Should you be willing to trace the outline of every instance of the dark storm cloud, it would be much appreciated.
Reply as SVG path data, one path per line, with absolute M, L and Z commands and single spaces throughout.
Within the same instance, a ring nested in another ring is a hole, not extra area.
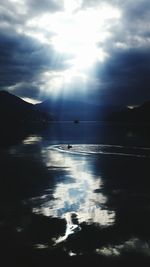
M 8 75 L 8 79 L 11 74 L 15 83 L 17 81 L 15 76 L 19 77 L 19 81 L 23 81 L 22 80 L 24 76 L 29 79 L 38 74 L 42 71 L 53 69 L 54 70 L 64 68 L 63 61 L 58 62 L 57 58 L 58 56 L 52 47 L 48 45 L 38 43 L 34 38 L 28 37 L 21 34 L 17 34 L 13 33 L 7 34 L 1 32 L 0 47 L 1 52 L 0 57 L 0 75 Z
M 90 99 L 96 99 L 97 102 L 120 104 L 124 105 L 131 104 L 136 104 L 150 98 L 150 90 L 149 86 L 150 82 L 150 25 L 149 21 L 150 15 L 150 0 L 136 0 L 138 1 L 128 0 L 124 1 L 120 0 L 83 0 L 80 8 L 85 9 L 89 7 L 97 8 L 99 4 L 108 4 L 119 9 L 121 13 L 121 17 L 117 20 L 107 25 L 111 35 L 108 40 L 102 41 L 97 45 L 101 48 L 108 54 L 108 58 L 104 62 L 96 64 L 95 73 L 90 73 L 90 79 L 96 82 L 88 85 L 88 94 L 94 97 Z M 15 2 L 8 0 L 1 0 L 0 3 L 0 90 L 3 89 L 13 90 L 13 92 L 22 97 L 29 97 L 38 99 L 40 96 L 40 89 L 46 81 L 41 80 L 42 73 L 46 71 L 55 71 L 69 69 L 66 56 L 59 55 L 51 44 L 51 30 L 43 32 L 49 43 L 42 44 L 39 39 L 33 38 L 32 34 L 38 33 L 42 28 L 34 26 L 28 26 L 28 22 L 36 17 L 37 21 L 43 14 L 53 13 L 63 10 L 63 1 L 49 0 L 27 0 Z M 75 84 L 79 84 L 77 80 Z
M 150 29 L 149 19 L 150 15 L 150 1 L 146 0 L 140 0 L 136 1 L 130 1 L 129 4 L 124 7 L 123 12 L 122 25 L 122 29 L 127 36 L 128 38 L 129 36 L 131 40 L 133 39 L 137 39 L 137 44 L 138 46 L 141 39 L 141 45 L 143 45 L 142 40 L 146 42 L 146 38 L 149 37 Z
M 109 5 L 119 9 L 121 13 L 121 17 L 118 24 L 111 28 L 114 39 L 114 40 L 119 41 L 123 40 L 126 43 L 132 42 L 136 39 L 137 45 L 139 45 L 140 39 L 148 37 L 149 39 L 150 33 L 150 25 L 149 21 L 150 15 L 150 1 L 148 0 L 136 0 L 138 1 L 128 0 L 124 1 L 120 0 L 83 0 L 82 7 L 83 8 L 102 6 L 106 4 L 110 4 Z M 113 46 L 113 41 L 112 44 Z
M 18 13 L 16 7 L 16 5 L 15 5 L 11 2 L 7 0 L 6 1 L 2 0 L 0 2 L 0 28 L 1 28 L 7 25 L 8 27 L 8 25 L 12 27 L 19 23 L 22 23 L 23 19 L 23 14 L 21 17 Z
M 48 0 L 41 0 L 43 1 L 37 0 L 29 0 L 19 1 L 13 2 L 9 0 L 1 0 L 0 3 L 0 29 L 7 26 L 8 28 L 12 28 L 17 31 L 18 27 L 22 28 L 23 32 L 26 32 L 26 23 L 29 23 L 28 22 L 36 17 L 40 18 L 43 14 L 47 13 L 51 14 L 63 10 L 63 3 L 62 1 Z
M 22 97 L 38 98 L 40 94 L 40 86 L 42 86 L 41 77 L 42 73 L 46 71 L 56 71 L 65 69 L 67 66 L 65 55 L 61 55 L 55 51 L 51 44 L 41 42 L 36 38 L 32 37 L 32 34 L 39 33 L 37 27 L 28 28 L 27 23 L 35 17 L 39 17 L 43 14 L 48 12 L 50 14 L 59 11 L 63 9 L 63 2 L 54 0 L 29 0 L 14 2 L 7 0 L 1 0 L 0 5 L 0 90 L 4 89 L 12 92 Z M 47 36 L 45 31 L 45 36 L 50 38 L 51 36 L 50 31 Z
M 134 1 L 130 0 L 124 1 L 119 1 L 115 0 L 109 1 L 90 1 L 85 1 L 84 6 L 91 6 L 106 2 L 119 8 L 121 12 L 121 17 L 118 24 L 112 25 L 111 30 L 112 35 L 106 42 L 98 44 L 108 53 L 108 59 L 104 63 L 100 63 L 95 67 L 96 71 L 96 81 L 100 81 L 97 87 L 97 91 L 91 92 L 92 97 L 101 104 L 129 105 L 140 104 L 145 101 L 150 99 L 150 28 L 149 20 L 150 16 L 150 0 L 140 0 Z
M 33 16 L 37 16 L 42 14 L 45 13 L 53 13 L 58 11 L 63 10 L 63 1 L 49 0 L 29 0 L 19 1 L 13 2 L 9 0 L 1 0 L 0 3 L 0 20 L 3 21 L 3 20 L 6 21 L 10 22 L 15 21 L 13 22 L 18 21 L 22 22 L 31 18 L 33 18 Z
M 51 12 L 56 12 L 62 10 L 63 10 L 63 3 L 62 1 L 54 0 L 27 0 L 25 1 L 28 8 L 28 12 L 36 15 L 40 13 L 41 14 L 46 12 L 46 13 L 48 12 L 53 13 Z
M 99 97 L 99 101 L 101 101 L 104 103 L 110 103 L 120 105 L 133 104 L 139 104 L 145 101 L 150 98 L 150 49 L 146 50 L 138 49 L 131 49 L 125 50 L 116 51 L 107 61 L 104 66 L 97 66 L 96 76 L 101 82 L 98 93 Z
M 150 1 L 148 0 L 136 0 L 138 1 L 129 0 L 125 1 L 115 0 L 109 1 L 111 0 L 106 0 L 105 2 L 112 4 L 116 7 L 118 7 L 121 13 L 121 17 L 119 21 L 119 24 L 112 28 L 112 32 L 114 39 L 115 42 L 123 41 L 125 44 L 132 47 L 132 46 L 136 47 L 144 44 L 146 45 L 147 38 L 149 38 L 150 32 L 150 25 L 149 21 L 150 15 Z M 112 39 L 112 45 L 114 44 Z M 102 1 L 98 1 L 96 2 L 100 2 Z M 149 42 L 148 45 L 149 47 Z
M 119 6 L 119 7 L 123 5 L 123 1 L 124 3 L 125 1 L 119 0 L 83 0 L 82 3 L 81 8 L 85 8 L 94 7 L 104 4 L 107 4 Z M 127 2 L 128 2 L 128 0 L 126 1 Z
M 65 69 L 67 67 L 65 55 L 61 55 L 55 51 L 55 49 L 49 44 L 42 44 L 39 40 L 28 35 L 28 30 L 25 26 L 25 22 L 28 21 L 27 18 L 32 18 L 34 11 L 36 15 L 45 11 L 46 10 L 53 12 L 58 10 L 61 7 L 54 1 L 42 1 L 42 7 L 41 5 L 41 1 L 24 1 L 25 7 L 27 7 L 30 12 L 26 13 L 26 12 L 21 16 L 18 9 L 17 4 L 13 4 L 9 1 L 4 1 L 2 0 L 0 4 L 0 90 L 4 89 L 16 94 L 21 97 L 38 98 L 40 94 L 41 78 L 42 73 L 46 71 L 56 71 Z M 18 32 L 19 26 L 21 30 L 21 33 Z M 39 31 L 35 28 L 34 33 Z
M 1 31 L 0 52 L 1 50 L 0 57 L 0 83 L 1 87 L 4 86 L 14 85 L 16 83 L 26 81 L 31 81 L 36 78 L 38 79 L 38 75 L 44 71 L 61 69 L 65 67 L 62 59 L 59 60 L 58 55 L 51 46 L 47 45 L 43 45 L 37 42 L 34 38 L 28 37 L 22 34 L 16 34 L 15 32 L 11 33 L 6 33 Z
M 130 22 L 132 20 L 136 21 L 134 20 L 140 20 L 140 22 L 143 18 L 145 22 L 145 19 L 148 19 L 150 11 L 150 2 L 147 0 L 137 0 L 136 2 L 134 1 L 126 1 L 128 2 L 124 1 L 127 3 L 124 3 L 124 13 L 126 17 L 127 15 L 128 21 L 130 18 Z

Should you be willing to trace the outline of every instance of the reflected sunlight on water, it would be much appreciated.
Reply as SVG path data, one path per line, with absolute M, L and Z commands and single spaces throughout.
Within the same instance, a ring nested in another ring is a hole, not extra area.
M 22 142 L 24 145 L 28 145 L 38 143 L 41 141 L 42 141 L 42 137 L 41 136 L 33 135 L 29 135 L 29 136 L 22 141 Z
M 120 128 L 110 130 L 110 126 L 106 127 L 97 124 L 89 125 L 88 129 L 93 129 L 86 140 L 82 134 L 83 124 L 79 124 L 76 128 L 79 134 L 74 133 L 74 124 L 53 124 L 50 129 L 42 134 L 31 134 L 17 143 L 1 151 L 1 215 L 0 226 L 1 246 L 3 250 L 3 239 L 6 244 L 6 254 L 8 247 L 12 251 L 13 242 L 18 257 L 18 251 L 29 253 L 42 258 L 41 263 L 46 257 L 49 263 L 52 257 L 59 255 L 75 259 L 83 257 L 83 261 L 89 257 L 94 260 L 103 260 L 112 264 L 121 260 L 118 266 L 124 266 L 124 259 L 130 260 L 131 255 L 138 262 L 140 258 L 149 258 L 150 254 L 149 228 L 150 222 L 150 199 L 149 195 L 150 189 L 149 177 L 150 173 L 149 163 L 150 153 L 149 137 L 136 140 L 126 136 L 126 130 L 122 132 Z M 68 150 L 68 142 L 72 147 Z M 93 127 L 99 127 L 97 132 Z M 98 133 L 96 139 L 94 133 Z
M 96 253 L 101 255 L 108 256 L 119 256 L 123 253 L 130 251 L 138 253 L 142 253 L 149 256 L 150 254 L 150 246 L 148 242 L 140 240 L 141 239 L 135 238 L 131 238 L 131 239 L 126 241 L 123 243 L 119 245 L 113 246 L 103 247 L 100 249 L 96 249 Z
M 40 207 L 33 207 L 33 211 L 36 213 L 41 213 L 47 216 L 58 217 L 66 219 L 67 223 L 66 238 L 68 235 L 69 230 L 71 232 L 76 230 L 76 225 L 71 222 L 71 216 L 68 214 L 75 214 L 79 224 L 85 221 L 88 223 L 97 223 L 103 226 L 108 226 L 114 223 L 115 219 L 115 212 L 107 209 L 107 198 L 101 192 L 97 193 L 94 191 L 97 189 L 102 189 L 103 183 L 101 177 L 95 175 L 90 172 L 90 167 L 88 164 L 87 159 L 83 157 L 77 158 L 50 149 L 43 149 L 42 153 L 47 167 L 61 167 L 66 168 L 67 172 L 66 176 L 61 178 L 56 184 L 53 193 L 53 199 L 49 201 L 45 200 Z

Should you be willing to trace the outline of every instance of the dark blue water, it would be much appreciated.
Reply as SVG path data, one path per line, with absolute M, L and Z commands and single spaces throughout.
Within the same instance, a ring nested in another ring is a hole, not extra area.
M 44 266 L 53 261 L 57 265 L 61 260 L 61 264 L 76 264 L 102 266 L 108 266 L 112 265 L 123 266 L 140 263 L 145 265 L 150 263 L 150 229 L 150 151 L 149 128 L 146 126 L 110 124 L 104 123 L 82 123 L 76 124 L 68 122 L 64 123 L 53 123 L 41 131 L 33 130 L 8 143 L 9 132 L 2 142 L 0 156 L 0 247 L 6 266 L 10 266 L 10 262 L 16 266 Z M 69 149 L 67 144 L 72 145 Z

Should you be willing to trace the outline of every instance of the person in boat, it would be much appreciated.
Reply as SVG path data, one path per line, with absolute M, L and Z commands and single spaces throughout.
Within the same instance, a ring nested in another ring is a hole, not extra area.
M 68 149 L 72 148 L 72 145 L 69 145 L 69 143 L 67 147 Z

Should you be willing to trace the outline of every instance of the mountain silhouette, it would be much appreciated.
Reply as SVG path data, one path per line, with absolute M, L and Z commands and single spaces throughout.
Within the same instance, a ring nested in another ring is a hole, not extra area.
M 16 96 L 6 91 L 0 91 L 0 122 L 4 124 L 9 124 L 9 123 L 13 124 L 18 123 L 23 123 L 42 122 L 46 122 L 52 120 L 52 117 L 48 113 L 38 110 L 36 110 L 35 105 L 32 104 L 27 102 Z
M 120 122 L 150 122 L 150 100 L 137 107 L 131 108 L 126 107 L 121 109 L 119 106 L 114 106 L 98 105 L 89 103 L 82 100 L 70 99 L 65 99 L 59 98 L 54 100 L 49 98 L 42 102 L 38 104 L 33 104 L 29 103 L 14 95 L 6 91 L 0 91 L 0 123 L 5 124 L 9 124 L 22 123 L 26 124 L 31 123 L 46 123 L 55 120 L 59 121 L 64 120 L 70 121 L 81 120 L 79 121 L 89 120 L 93 121 L 95 120 L 99 121 L 101 120 L 105 121 Z
M 60 98 L 55 99 L 55 101 L 51 99 L 48 99 L 42 102 L 43 103 L 36 104 L 36 108 L 39 110 L 50 113 L 54 114 L 54 119 L 59 121 L 72 121 L 76 120 L 85 121 L 95 121 L 106 120 L 107 117 L 113 112 L 119 110 L 118 107 L 114 106 L 98 105 L 99 104 L 89 103 L 87 102 L 82 99 L 64 99 L 60 97 Z
M 111 116 L 109 118 L 110 121 L 128 122 L 139 123 L 149 123 L 150 121 L 150 101 L 148 101 L 139 106 L 130 108 L 128 107 L 127 107 L 123 109 L 119 112 L 115 112 L 111 114 Z

